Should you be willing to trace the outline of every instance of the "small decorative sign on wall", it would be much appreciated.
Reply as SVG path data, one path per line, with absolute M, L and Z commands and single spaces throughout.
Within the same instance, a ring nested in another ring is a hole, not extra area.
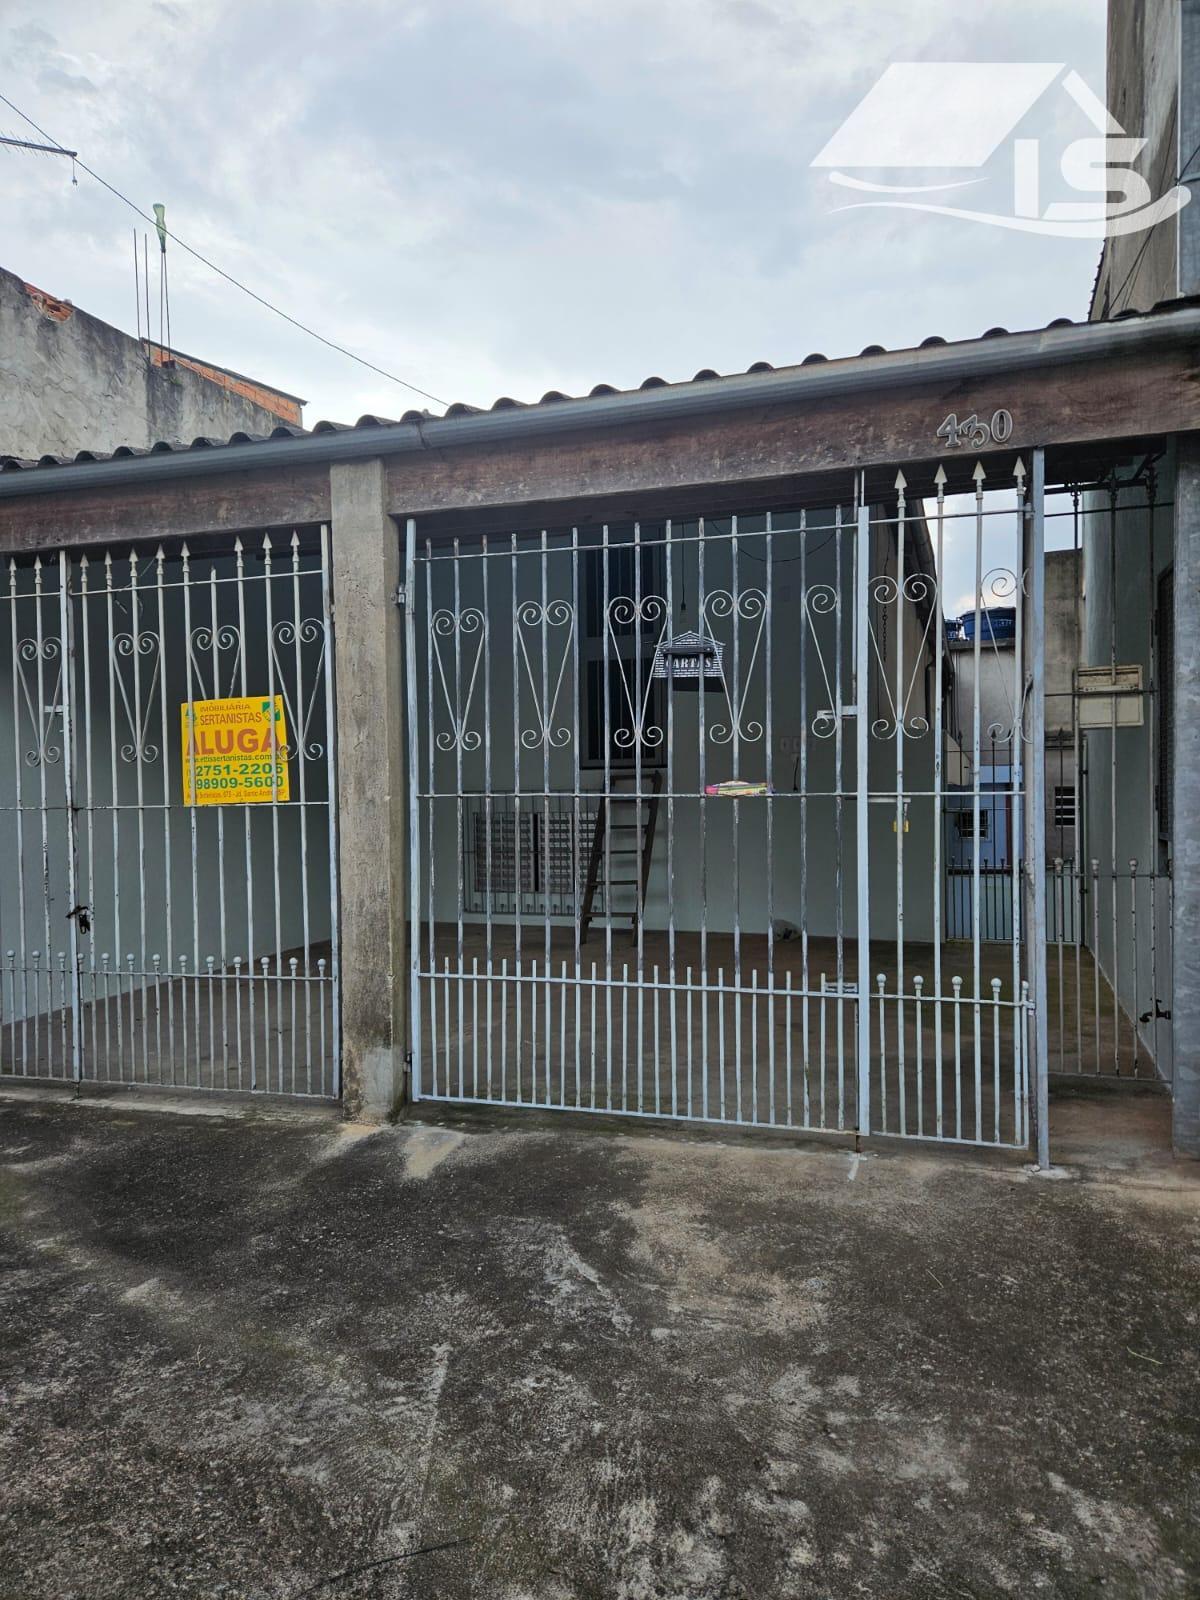
M 655 678 L 669 680 L 675 688 L 697 690 L 702 680 L 706 689 L 718 689 L 724 686 L 723 647 L 711 638 L 692 631 L 686 631 L 660 642 L 655 654 L 652 672 Z

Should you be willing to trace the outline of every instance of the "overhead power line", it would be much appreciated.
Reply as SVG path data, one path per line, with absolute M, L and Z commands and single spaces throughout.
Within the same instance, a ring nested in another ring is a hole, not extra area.
M 288 323 L 319 342 L 389 381 L 393 382 L 438 405 L 445 406 L 447 402 L 407 380 L 382 368 L 353 351 L 316 331 L 271 302 L 215 263 L 172 231 L 167 230 L 168 238 L 210 270 Z M 69 153 L 73 155 L 79 168 L 152 226 L 157 220 L 72 152 L 68 152 L 45 130 L 1 92 L 0 101 L 45 139 L 52 142 L 56 153 Z

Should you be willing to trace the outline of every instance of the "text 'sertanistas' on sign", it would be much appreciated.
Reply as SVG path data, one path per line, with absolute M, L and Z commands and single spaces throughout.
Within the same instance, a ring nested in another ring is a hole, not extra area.
M 238 804 L 289 800 L 286 728 L 282 695 L 184 702 L 181 706 L 184 805 Z

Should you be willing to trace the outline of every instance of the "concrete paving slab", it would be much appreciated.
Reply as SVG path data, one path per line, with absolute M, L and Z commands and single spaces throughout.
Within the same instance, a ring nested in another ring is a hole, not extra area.
M 1132 1101 L 1100 1096 L 1073 1103 L 1057 1156 L 1071 1181 L 1033 1182 L 1019 1163 L 910 1150 L 794 1147 L 598 1130 L 465 1127 L 416 1122 L 376 1130 L 266 1109 L 194 1117 L 182 1106 L 27 1098 L 0 1100 L 0 1596 L 5 1600 L 120 1600 L 165 1595 L 296 1600 L 301 1596 L 649 1600 L 655 1597 L 1193 1596 L 1200 1586 L 1200 1169 L 1165 1156 L 1154 1122 L 1166 1101 L 1136 1096 L 1138 1130 L 1105 1139 Z

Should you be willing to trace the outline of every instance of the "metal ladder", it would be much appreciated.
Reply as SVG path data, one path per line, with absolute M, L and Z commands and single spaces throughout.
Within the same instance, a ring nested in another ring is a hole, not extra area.
M 595 907 L 597 892 L 603 888 L 603 918 L 609 922 L 630 916 L 631 942 L 635 944 L 646 898 L 662 783 L 662 773 L 656 770 L 643 774 L 642 792 L 623 794 L 614 786 L 623 781 L 636 784 L 635 775 L 611 777 L 609 792 L 601 796 L 598 805 L 580 922 L 580 943 L 587 941 L 590 923 L 598 918 Z M 637 892 L 632 912 L 615 911 L 612 906 L 612 889 L 632 887 Z M 606 862 L 610 873 L 617 860 L 632 864 L 633 876 L 602 877 L 602 869 Z M 606 834 L 611 835 L 606 851 Z M 640 851 L 636 840 L 641 833 Z

